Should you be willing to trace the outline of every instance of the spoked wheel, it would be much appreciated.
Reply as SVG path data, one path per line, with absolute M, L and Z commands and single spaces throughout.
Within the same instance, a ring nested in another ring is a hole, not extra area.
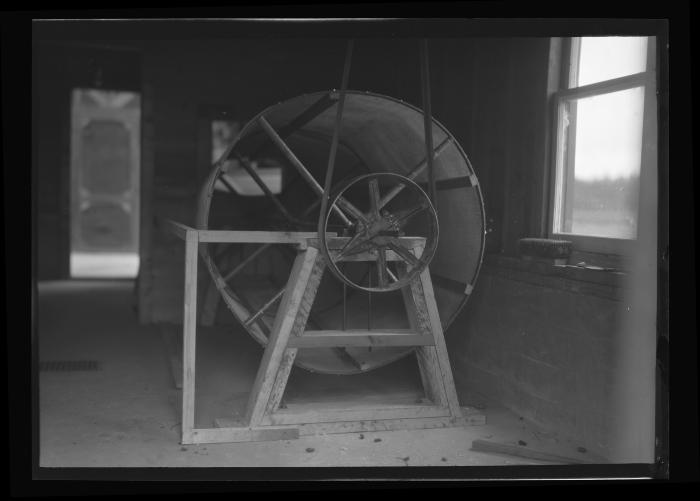
M 343 282 L 354 288 L 371 292 L 385 292 L 399 289 L 407 285 L 428 266 L 436 251 L 438 240 L 438 221 L 437 214 L 427 195 L 415 182 L 404 176 L 393 173 L 372 173 L 355 178 L 338 193 L 329 206 L 320 238 L 322 250 L 332 273 Z M 366 213 L 354 209 L 348 216 L 354 223 L 345 237 L 330 236 L 329 224 L 341 209 L 348 206 L 367 209 Z M 353 274 L 348 264 L 360 260 L 373 262 L 370 274 Z

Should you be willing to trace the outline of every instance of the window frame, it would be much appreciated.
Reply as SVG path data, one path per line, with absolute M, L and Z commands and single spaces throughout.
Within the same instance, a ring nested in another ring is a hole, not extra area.
M 566 181 L 559 183 L 565 167 L 561 145 L 565 139 L 562 117 L 565 103 L 570 100 L 606 94 L 638 87 L 644 87 L 644 105 L 642 133 L 642 150 L 640 170 L 640 179 L 652 160 L 645 153 L 645 149 L 650 140 L 655 142 L 656 138 L 650 136 L 657 128 L 648 126 L 652 106 L 656 107 L 656 36 L 650 35 L 647 42 L 646 71 L 571 88 L 571 82 L 576 80 L 576 63 L 578 59 L 576 53 L 580 51 L 580 37 L 569 37 L 562 40 L 561 50 L 559 86 L 551 96 L 552 130 L 552 149 L 549 186 L 549 208 L 546 219 L 547 228 L 546 233 L 549 238 L 571 241 L 574 251 L 596 255 L 629 256 L 635 249 L 637 238 L 631 239 L 574 234 L 555 231 L 555 227 L 560 228 L 564 198 L 567 187 L 573 183 L 573 169 L 568 169 Z M 572 155 L 575 148 L 567 147 L 567 154 Z M 640 198 L 643 191 L 640 185 Z M 641 224 L 638 219 L 637 228 Z

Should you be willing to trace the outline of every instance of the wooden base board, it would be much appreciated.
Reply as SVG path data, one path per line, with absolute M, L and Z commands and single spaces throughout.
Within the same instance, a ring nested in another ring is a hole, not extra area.
M 318 422 L 327 423 L 356 421 L 360 422 L 396 419 L 404 419 L 446 417 L 450 416 L 450 408 L 430 405 L 394 406 L 374 408 L 352 407 L 333 409 L 315 409 L 310 406 L 295 406 L 290 404 L 286 409 L 281 409 L 269 415 L 264 417 L 261 424 L 282 426 L 289 425 L 301 425 Z
M 182 444 L 225 443 L 288 440 L 296 439 L 300 436 L 298 427 L 265 427 L 249 428 L 238 426 L 231 426 L 231 423 L 217 421 L 218 428 L 202 429 L 192 429 L 191 431 L 183 433 Z
M 227 418 L 220 418 L 215 420 L 216 428 L 206 429 L 194 429 L 189 433 L 183 435 L 182 444 L 218 443 L 285 440 L 292 440 L 303 436 L 381 431 L 389 431 L 442 428 L 481 425 L 486 423 L 485 415 L 475 409 L 467 407 L 462 407 L 462 416 L 458 418 L 447 416 L 410 418 L 404 419 L 380 419 L 361 421 L 327 422 L 308 423 L 282 426 L 272 426 L 246 427 L 239 421 Z

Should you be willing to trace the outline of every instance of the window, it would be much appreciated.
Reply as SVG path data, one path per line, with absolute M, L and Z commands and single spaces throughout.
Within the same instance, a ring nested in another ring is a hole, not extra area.
M 240 196 L 263 196 L 264 192 L 246 170 L 241 167 L 237 158 L 224 161 L 222 178 L 216 182 L 215 189 L 222 191 L 228 191 L 230 187 Z M 212 149 L 211 163 L 217 162 L 225 152 L 240 131 L 240 122 L 221 120 L 212 120 L 211 125 Z M 279 194 L 282 190 L 282 165 L 274 159 L 268 158 L 249 160 L 251 166 L 273 195 Z
M 650 119 L 656 120 L 655 107 L 654 37 L 580 37 L 568 39 L 563 46 L 562 76 L 560 90 L 554 94 L 556 113 L 556 148 L 550 219 L 550 236 L 573 241 L 575 248 L 582 251 L 622 255 L 637 238 L 641 173 L 650 162 L 656 161 L 648 144 L 653 141 L 655 153 L 655 123 L 651 126 Z

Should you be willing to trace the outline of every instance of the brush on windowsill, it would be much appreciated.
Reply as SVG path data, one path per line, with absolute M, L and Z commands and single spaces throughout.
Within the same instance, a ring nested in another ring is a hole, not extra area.
M 518 241 L 518 251 L 521 259 L 532 261 L 542 262 L 554 265 L 566 265 L 571 252 L 572 242 L 565 240 L 550 239 L 540 238 L 523 238 Z

